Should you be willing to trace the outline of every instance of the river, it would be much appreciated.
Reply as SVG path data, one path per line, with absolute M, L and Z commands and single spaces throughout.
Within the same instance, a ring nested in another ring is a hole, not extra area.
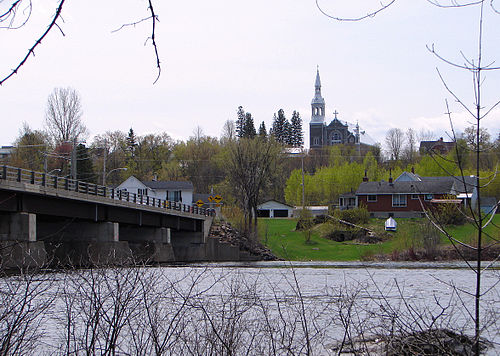
M 227 354 L 272 355 L 334 355 L 340 341 L 364 335 L 367 339 L 372 335 L 418 331 L 429 327 L 451 329 L 471 335 L 474 329 L 470 314 L 474 309 L 475 274 L 462 262 L 423 263 L 371 262 L 253 262 L 249 263 L 206 263 L 158 267 L 79 270 L 66 273 L 49 273 L 25 284 L 29 290 L 36 290 L 29 304 L 40 307 L 40 312 L 30 314 L 32 334 L 31 347 L 34 354 L 63 354 L 68 351 L 81 355 L 87 349 L 92 354 L 150 355 L 154 354 L 179 355 L 216 355 Z M 498 355 L 500 348 L 500 329 L 498 314 L 500 307 L 500 271 L 492 269 L 482 273 L 482 289 L 484 294 L 481 305 L 483 336 L 494 343 L 487 355 Z M 4 279 L 3 288 L 10 288 L 23 279 L 12 277 Z M 4 296 L 0 309 L 5 313 L 7 303 Z

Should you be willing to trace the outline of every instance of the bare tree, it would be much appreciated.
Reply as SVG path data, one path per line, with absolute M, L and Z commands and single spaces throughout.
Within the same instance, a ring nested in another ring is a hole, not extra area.
M 235 124 L 233 120 L 226 120 L 223 127 L 221 137 L 221 141 L 224 143 L 228 142 L 232 142 L 236 137 L 236 129 Z
M 397 128 L 391 128 L 387 133 L 385 139 L 386 148 L 388 153 L 391 158 L 395 160 L 399 160 L 404 144 L 405 138 L 404 133 L 401 129 Z
M 55 88 L 48 98 L 45 120 L 46 128 L 53 140 L 57 143 L 69 142 L 86 136 L 88 131 L 82 121 L 82 117 L 83 113 L 80 95 L 75 89 L 69 88 Z
M 406 132 L 406 144 L 404 153 L 405 155 L 405 159 L 409 162 L 407 163 L 412 163 L 415 161 L 417 149 L 417 140 L 415 131 L 411 128 L 409 128 Z
M 430 130 L 421 129 L 418 134 L 418 141 L 430 141 L 435 139 L 436 135 Z
M 255 232 L 257 227 L 257 206 L 259 202 L 260 193 L 270 181 L 273 173 L 277 171 L 276 166 L 279 162 L 279 156 L 283 147 L 274 140 L 264 140 L 257 137 L 253 139 L 248 139 L 240 138 L 240 140 L 233 142 L 230 148 L 227 169 L 228 178 L 234 193 L 243 209 L 245 217 L 245 230 L 249 233 Z

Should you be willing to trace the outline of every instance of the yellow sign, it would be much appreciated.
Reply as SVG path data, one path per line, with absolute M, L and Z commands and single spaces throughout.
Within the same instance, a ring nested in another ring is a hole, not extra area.
M 215 201 L 214 200 L 214 198 L 211 194 L 208 198 L 209 202 Z
M 202 207 L 204 204 L 204 203 L 200 198 L 197 202 L 196 200 L 196 204 L 198 207 Z
M 214 200 L 216 203 L 220 203 L 222 201 L 222 197 L 220 195 L 216 195 L 214 198 Z

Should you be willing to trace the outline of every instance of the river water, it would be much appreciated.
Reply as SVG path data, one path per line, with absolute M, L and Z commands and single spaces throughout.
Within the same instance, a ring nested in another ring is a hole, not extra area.
M 431 328 L 446 328 L 472 335 L 474 329 L 471 317 L 474 311 L 475 274 L 462 262 L 425 263 L 361 262 L 254 262 L 250 263 L 210 263 L 140 268 L 119 268 L 100 270 L 79 270 L 66 273 L 52 273 L 26 284 L 30 290 L 39 290 L 29 303 L 43 309 L 41 313 L 31 315 L 31 326 L 35 325 L 31 346 L 22 346 L 36 354 L 84 354 L 84 350 L 97 354 L 142 355 L 220 355 L 225 354 L 244 355 L 336 355 L 341 340 L 358 339 L 361 334 L 367 339 L 383 334 L 407 333 Z M 500 323 L 498 316 L 500 308 L 500 270 L 490 269 L 482 273 L 482 296 L 481 312 L 484 329 L 482 335 L 493 343 L 487 355 L 500 354 Z M 12 290 L 17 278 L 3 280 L 2 288 Z M 8 304 L 5 299 L 0 302 L 0 317 Z

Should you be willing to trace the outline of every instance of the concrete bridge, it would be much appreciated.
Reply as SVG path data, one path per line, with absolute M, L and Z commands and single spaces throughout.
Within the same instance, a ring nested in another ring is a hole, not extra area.
M 239 252 L 237 247 L 219 243 L 216 239 L 207 238 L 214 215 L 212 210 L 189 206 L 183 204 L 115 190 L 107 187 L 3 165 L 0 171 L 0 263 L 3 268 L 38 266 L 50 264 L 74 265 L 135 263 L 139 262 L 156 263 L 179 261 L 239 260 Z

